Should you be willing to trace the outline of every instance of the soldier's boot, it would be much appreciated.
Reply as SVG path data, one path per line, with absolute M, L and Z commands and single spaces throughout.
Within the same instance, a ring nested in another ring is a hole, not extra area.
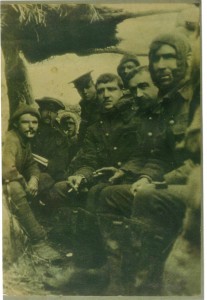
M 37 255 L 38 256 L 43 259 L 52 261 L 55 260 L 59 260 L 60 258 L 60 254 L 52 247 L 49 244 L 46 240 L 46 232 L 36 219 L 30 207 L 26 198 L 27 197 L 21 197 L 23 198 L 19 198 L 17 203 L 12 202 L 12 210 L 19 222 L 24 231 L 31 240 L 31 242 L 33 245 L 33 249 Z
M 139 218 L 139 219 L 132 218 L 127 221 L 129 228 L 130 238 L 128 258 L 128 263 L 132 258 L 132 263 L 128 265 L 132 265 L 134 261 L 134 267 L 131 268 L 131 273 L 126 274 L 126 278 L 130 279 L 130 284 L 128 281 L 128 293 L 131 295 L 160 295 L 162 287 L 162 277 L 164 265 L 166 259 L 170 251 L 177 236 L 178 232 L 176 232 L 171 228 L 164 227 L 161 225 L 151 220 L 143 218 L 144 219 Z

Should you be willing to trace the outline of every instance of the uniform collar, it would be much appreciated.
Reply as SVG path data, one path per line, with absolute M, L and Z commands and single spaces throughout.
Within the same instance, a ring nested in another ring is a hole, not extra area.
M 123 95 L 115 106 L 109 110 L 107 110 L 101 109 L 101 114 L 108 115 L 110 115 L 116 113 L 124 112 L 130 109 L 134 104 L 134 99 L 133 97 L 128 95 Z
M 81 99 L 79 103 L 79 104 L 82 108 L 82 106 L 87 106 L 88 104 L 88 106 L 96 104 L 98 104 L 98 101 L 96 96 L 95 98 L 91 100 L 87 100 Z
M 169 92 L 163 96 L 159 93 L 158 94 L 158 103 L 166 102 L 167 101 L 177 98 L 177 99 L 179 98 L 183 100 L 184 101 L 191 101 L 193 97 L 193 87 L 191 82 L 189 81 L 191 80 L 188 80 L 183 83 L 183 82 L 178 86 L 173 89 Z

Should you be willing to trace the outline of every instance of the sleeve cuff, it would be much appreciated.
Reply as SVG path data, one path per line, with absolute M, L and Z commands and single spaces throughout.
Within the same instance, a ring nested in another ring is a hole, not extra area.
M 151 184 L 152 182 L 153 181 L 151 177 L 146 175 L 141 175 L 139 178 L 139 179 L 144 178 L 148 179 Z

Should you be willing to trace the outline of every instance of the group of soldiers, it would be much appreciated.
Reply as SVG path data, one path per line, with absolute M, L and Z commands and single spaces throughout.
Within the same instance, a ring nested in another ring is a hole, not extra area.
M 42 218 L 56 220 L 54 216 L 61 211 L 68 212 L 67 218 L 61 220 L 68 229 L 68 238 L 74 234 L 73 273 L 68 272 L 67 263 L 61 274 L 53 274 L 46 280 L 48 285 L 58 289 L 66 284 L 70 288 L 75 281 L 82 284 L 94 284 L 102 287 L 103 295 L 157 295 L 161 294 L 163 267 L 176 239 L 183 229 L 183 222 L 191 197 L 188 192 L 190 182 L 199 180 L 199 176 L 190 181 L 191 173 L 200 166 L 201 139 L 200 118 L 200 86 L 199 71 L 195 74 L 194 55 L 188 38 L 180 33 L 172 32 L 156 36 L 149 48 L 149 66 L 142 66 L 136 56 L 125 54 L 117 68 L 117 74 L 106 73 L 99 75 L 95 85 L 89 72 L 74 80 L 74 85 L 81 97 L 80 125 L 76 113 L 64 111 L 65 107 L 60 100 L 48 97 L 36 100 L 39 110 L 27 105 L 20 106 L 10 118 L 10 127 L 5 140 L 3 151 L 3 184 L 5 194 L 10 192 L 10 208 L 32 243 L 34 250 L 44 260 L 53 261 L 64 260 L 60 252 L 50 242 L 47 231 L 36 215 L 38 207 L 44 207 Z M 62 111 L 58 122 L 58 111 Z M 76 229 L 73 233 L 74 221 Z

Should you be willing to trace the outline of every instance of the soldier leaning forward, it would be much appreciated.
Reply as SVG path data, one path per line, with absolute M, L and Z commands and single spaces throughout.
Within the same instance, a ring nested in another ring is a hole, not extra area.
M 7 133 L 3 149 L 3 187 L 5 195 L 7 195 L 7 203 L 11 211 L 17 218 L 21 226 L 30 239 L 36 254 L 43 259 L 50 260 L 55 260 L 60 258 L 58 252 L 51 247 L 46 239 L 46 232 L 36 219 L 28 202 L 28 198 L 33 198 L 37 195 L 38 191 L 39 178 L 40 172 L 38 167 L 32 156 L 30 145 L 30 141 L 34 136 L 37 130 L 40 116 L 37 110 L 27 105 L 22 105 L 13 115 L 10 120 L 11 126 L 12 129 Z
M 67 182 L 65 182 L 56 184 L 53 192 L 59 199 L 55 201 L 60 203 L 60 199 L 64 199 L 69 205 L 72 200 L 70 196 L 67 192 L 70 189 L 74 191 L 78 190 L 79 185 L 83 179 L 91 186 L 98 182 L 104 185 L 108 185 L 112 184 L 108 180 L 111 176 L 111 170 L 109 169 L 107 173 L 100 174 L 94 173 L 97 169 L 105 167 L 112 167 L 117 169 L 126 162 L 133 151 L 133 147 L 136 136 L 136 112 L 133 108 L 133 103 L 132 98 L 123 97 L 122 82 L 120 78 L 116 75 L 110 74 L 103 74 L 97 82 L 98 97 L 102 107 L 100 120 L 98 121 L 88 129 L 83 145 L 69 167 L 71 176 L 70 175 Z M 129 176 L 123 179 L 127 181 L 131 179 L 131 173 Z

